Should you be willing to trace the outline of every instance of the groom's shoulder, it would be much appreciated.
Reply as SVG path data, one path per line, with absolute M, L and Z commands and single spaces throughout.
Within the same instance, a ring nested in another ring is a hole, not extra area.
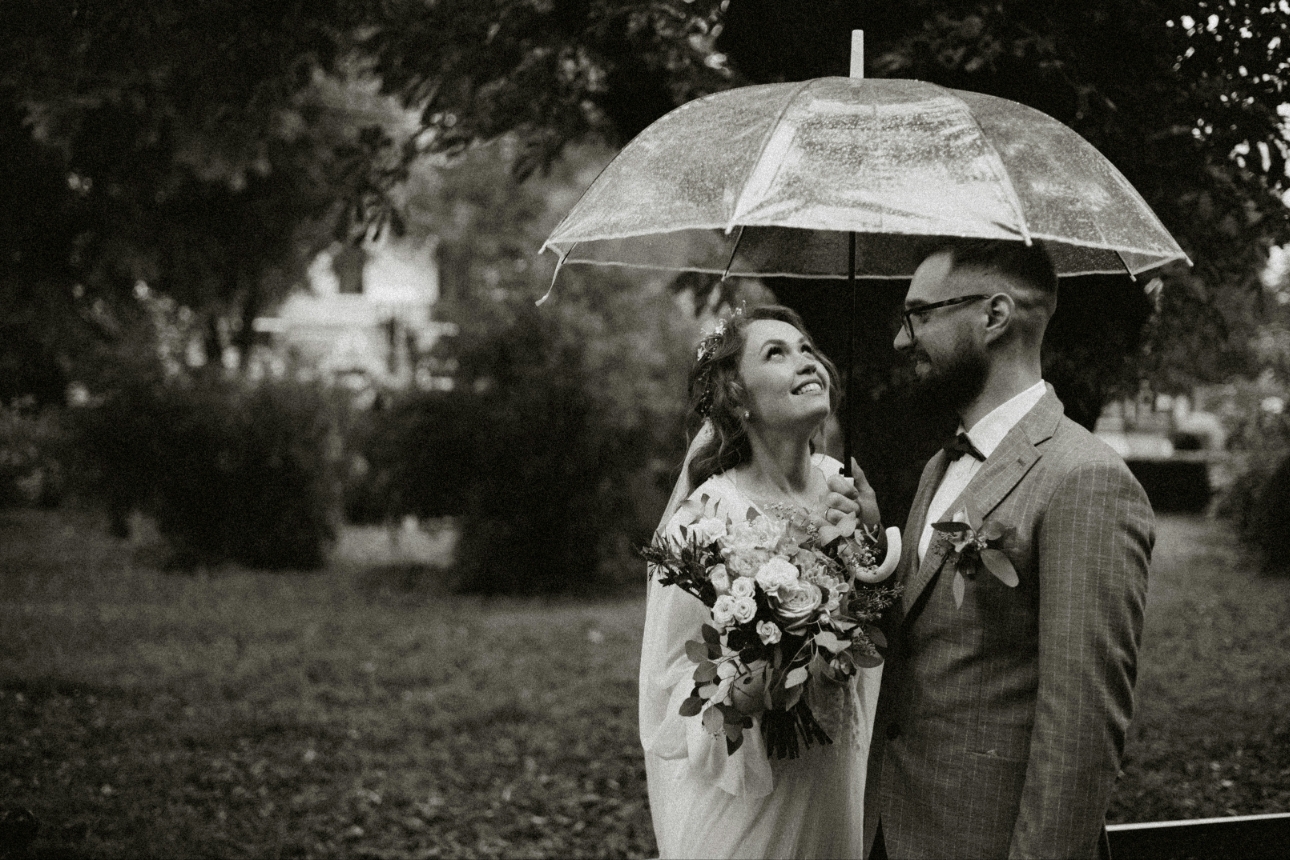
M 1047 467 L 1062 472 L 1087 471 L 1104 471 L 1135 480 L 1123 458 L 1110 445 L 1083 426 L 1063 415 L 1057 425 L 1044 453 Z

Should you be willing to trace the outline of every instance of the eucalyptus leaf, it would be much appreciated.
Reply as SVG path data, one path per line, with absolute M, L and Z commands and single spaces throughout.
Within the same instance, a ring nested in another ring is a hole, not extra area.
M 697 697 L 691 696 L 684 700 L 679 710 L 679 714 L 683 717 L 690 717 L 698 714 L 702 708 L 704 700 Z
M 719 688 L 719 684 L 715 683 L 707 683 L 698 690 L 699 697 L 706 701 L 714 696 Z
M 799 684 L 788 689 L 783 710 L 788 711 L 797 705 L 801 698 L 805 689 L 804 684 Z
M 702 726 L 704 730 L 714 735 L 724 730 L 724 717 L 720 711 L 714 707 L 710 707 L 703 713 L 702 722 Z
M 979 537 L 986 541 L 992 542 L 998 540 L 1003 534 L 1003 527 L 998 521 L 991 521 L 982 524 L 978 532 Z
M 865 624 L 863 628 L 870 641 L 875 645 L 879 647 L 887 647 L 887 640 L 882 630 L 875 625 L 869 624 Z
M 793 688 L 805 683 L 811 675 L 806 668 L 800 666 L 789 671 L 785 677 L 784 686 L 787 689 Z
M 720 640 L 720 633 L 712 626 L 706 623 L 702 625 L 701 630 L 703 641 L 709 644 L 719 644 Z
M 865 668 L 874 668 L 883 664 L 883 658 L 879 655 L 873 655 L 863 652 L 857 653 L 853 652 L 853 658 L 857 666 Z
M 981 561 L 989 571 L 1005 585 L 1015 588 L 1019 583 L 1019 578 L 1010 560 L 1005 553 L 996 549 L 989 548 L 981 550 Z
M 694 681 L 700 683 L 706 683 L 714 680 L 717 676 L 717 665 L 709 660 L 699 664 L 692 676 Z
M 827 662 L 818 651 L 813 656 L 808 667 L 809 674 L 813 676 L 818 677 L 827 673 L 828 666 Z
M 851 643 L 839 639 L 832 631 L 825 630 L 816 634 L 814 641 L 819 645 L 834 654 L 836 654 L 847 649 Z
M 693 662 L 700 663 L 707 661 L 709 658 L 709 648 L 706 643 L 694 640 L 690 640 L 685 643 L 685 649 L 687 657 Z

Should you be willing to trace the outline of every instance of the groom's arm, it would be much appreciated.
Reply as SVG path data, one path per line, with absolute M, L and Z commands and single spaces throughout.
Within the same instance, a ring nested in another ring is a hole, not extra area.
M 1133 694 L 1153 536 L 1153 515 L 1144 491 L 1122 462 L 1099 459 L 1076 468 L 1062 480 L 1046 511 L 1037 537 L 1039 604 L 1038 696 L 1025 783 L 1010 850 L 1012 858 L 1093 857 L 1119 766 L 1133 706 Z

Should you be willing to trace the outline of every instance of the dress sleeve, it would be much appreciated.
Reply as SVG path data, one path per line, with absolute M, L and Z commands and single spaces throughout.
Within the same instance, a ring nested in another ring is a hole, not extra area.
M 693 774 L 735 796 L 760 797 L 770 793 L 773 784 L 770 766 L 756 718 L 752 729 L 745 729 L 743 745 L 732 755 L 727 754 L 724 733 L 714 736 L 703 730 L 700 717 L 681 717 L 678 710 L 693 688 L 694 663 L 685 655 L 685 641 L 699 638 L 701 625 L 712 622 L 710 610 L 697 598 L 675 586 L 663 586 L 651 571 L 648 588 L 639 682 L 639 715 L 641 739 L 645 752 L 666 759 L 686 759 Z M 680 540 L 679 527 L 683 514 L 675 514 L 662 531 L 669 540 Z M 710 483 L 706 483 L 695 494 L 703 492 L 721 499 Z

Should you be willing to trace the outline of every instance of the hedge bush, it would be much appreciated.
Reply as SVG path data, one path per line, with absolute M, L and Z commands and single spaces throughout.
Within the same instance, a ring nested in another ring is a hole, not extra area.
M 66 435 L 58 412 L 52 409 L 36 410 L 32 404 L 17 403 L 6 406 L 0 403 L 0 508 L 26 506 L 56 506 L 62 498 L 65 486 Z
M 162 381 L 139 378 L 128 381 L 80 416 L 77 435 L 98 488 L 119 526 L 131 508 L 151 513 L 174 552 L 173 563 L 186 567 L 230 561 L 265 569 L 314 569 L 324 564 L 340 513 L 339 472 L 343 407 L 335 395 L 320 385 L 287 381 L 249 382 L 239 377 L 212 374 Z
M 561 278 L 563 291 L 554 307 L 535 308 L 525 299 L 503 301 L 493 308 L 477 306 L 459 355 L 463 372 L 455 391 L 411 394 L 371 417 L 362 450 L 371 467 L 368 486 L 378 486 L 392 513 L 458 517 L 457 572 L 460 591 L 494 594 L 594 593 L 645 581 L 643 565 L 629 552 L 632 543 L 647 539 L 659 516 L 684 452 L 684 378 L 693 324 L 666 294 L 599 290 L 595 298 L 582 296 Z

